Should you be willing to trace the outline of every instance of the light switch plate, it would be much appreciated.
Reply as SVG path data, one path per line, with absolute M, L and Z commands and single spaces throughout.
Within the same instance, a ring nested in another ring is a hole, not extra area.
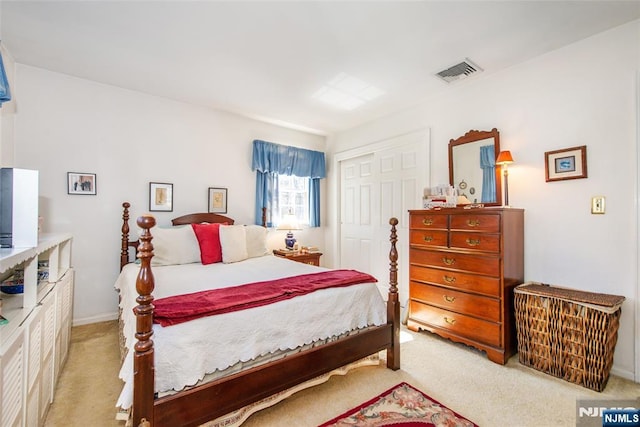
M 591 209 L 591 213 L 594 214 L 604 214 L 605 212 L 605 197 L 603 196 L 595 196 L 593 197 L 592 198 Z

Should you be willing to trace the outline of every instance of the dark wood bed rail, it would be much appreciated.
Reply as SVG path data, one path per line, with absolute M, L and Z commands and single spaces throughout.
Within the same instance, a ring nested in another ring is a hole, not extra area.
M 272 362 L 267 363 L 176 394 L 155 399 L 154 350 L 152 335 L 154 277 L 151 268 L 151 260 L 153 253 L 152 236 L 150 230 L 155 224 L 155 220 L 150 214 L 137 218 L 137 224 L 142 230 L 137 257 L 141 260 L 140 269 L 136 281 L 137 296 L 134 312 L 136 316 L 136 343 L 134 347 L 134 383 L 132 417 L 133 425 L 139 427 L 162 426 L 196 426 L 216 418 L 370 355 L 386 349 L 387 367 L 393 370 L 400 369 L 400 309 L 397 284 L 397 218 L 391 218 L 389 222 L 391 226 L 390 239 L 391 247 L 389 255 L 390 267 L 387 307 L 387 324 L 370 328 L 360 333 Z

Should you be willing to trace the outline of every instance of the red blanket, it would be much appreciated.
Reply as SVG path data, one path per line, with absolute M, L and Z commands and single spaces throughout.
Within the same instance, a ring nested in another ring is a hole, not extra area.
M 241 310 L 269 304 L 313 292 L 317 290 L 334 287 L 342 287 L 360 283 L 378 282 L 373 276 L 353 270 L 334 270 L 324 272 L 302 275 L 268 281 L 258 282 L 226 288 L 210 290 L 158 299 L 154 301 L 154 322 L 164 326 L 174 325 L 201 317 Z

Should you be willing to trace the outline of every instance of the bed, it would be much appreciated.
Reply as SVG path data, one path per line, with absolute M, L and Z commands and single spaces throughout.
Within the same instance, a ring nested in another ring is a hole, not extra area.
M 141 232 L 138 240 L 129 241 L 129 203 L 124 202 L 122 215 L 121 278 L 134 276 L 135 304 L 123 302 L 132 300 L 133 296 L 123 296 L 124 285 L 115 286 L 121 290 L 121 321 L 125 345 L 129 350 L 123 365 L 123 371 L 131 370 L 131 382 L 126 381 L 121 400 L 129 384 L 131 392 L 131 420 L 133 426 L 197 426 L 258 403 L 267 402 L 274 396 L 282 396 L 304 384 L 312 384 L 318 378 L 386 350 L 386 366 L 394 371 L 400 368 L 400 311 L 397 284 L 396 218 L 390 218 L 389 288 L 386 306 L 380 301 L 381 309 L 373 301 L 366 310 L 369 288 L 373 288 L 381 301 L 376 284 L 359 282 L 349 286 L 338 286 L 242 310 L 207 316 L 171 326 L 162 326 L 154 322 L 154 311 L 158 311 L 156 321 L 162 321 L 163 302 L 186 296 L 166 294 L 199 292 L 193 283 L 201 283 L 200 279 L 182 281 L 180 290 L 169 280 L 189 271 L 206 274 L 223 283 L 221 287 L 253 282 L 251 272 L 266 276 L 265 280 L 286 280 L 276 265 L 271 273 L 271 264 L 286 263 L 287 274 L 303 274 L 304 279 L 327 274 L 343 274 L 329 269 L 308 266 L 267 254 L 238 262 L 226 262 L 203 265 L 196 263 L 182 266 L 152 265 L 154 254 L 152 230 L 156 222 L 152 215 L 143 215 L 135 221 Z M 197 382 L 187 380 L 184 387 L 166 380 L 166 366 L 176 366 L 175 362 L 167 361 L 168 354 L 183 349 L 187 358 L 199 352 L 185 343 L 170 341 L 189 338 L 209 348 L 203 357 L 228 355 L 231 342 L 224 341 L 215 343 L 216 339 L 233 340 L 233 335 L 245 337 L 263 336 L 263 332 L 247 333 L 248 322 L 257 328 L 266 328 L 268 341 L 252 343 L 251 347 L 258 347 L 258 362 L 239 356 L 245 364 L 238 369 L 227 360 L 212 370 L 211 366 L 205 367 L 206 380 L 199 377 Z M 234 226 L 233 219 L 219 214 L 188 214 L 171 221 L 176 229 L 194 224 L 222 224 L 221 242 Z M 323 316 L 329 320 L 326 324 L 350 324 L 350 331 L 314 331 Z M 303 304 L 324 308 L 324 313 L 314 313 L 307 309 L 298 309 L 305 316 L 295 322 L 286 317 Z M 278 322 L 298 325 L 275 339 L 267 334 L 279 332 Z M 294 346 L 289 340 L 298 333 L 318 334 L 316 338 L 301 337 L 303 345 Z M 130 248 L 134 248 L 139 265 L 131 263 Z M 277 318 L 266 312 L 276 308 L 279 314 Z M 196 332 L 182 332 L 184 328 L 195 327 Z M 271 321 L 249 322 L 252 317 Z M 268 348 L 277 345 L 282 352 Z M 133 321 L 126 316 L 132 311 Z M 325 300 L 311 302 L 311 298 Z

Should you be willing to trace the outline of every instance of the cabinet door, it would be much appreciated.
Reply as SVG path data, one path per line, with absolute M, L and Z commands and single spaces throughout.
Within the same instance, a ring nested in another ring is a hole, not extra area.
M 27 390 L 26 426 L 35 426 L 39 425 L 39 418 L 41 380 L 43 353 L 43 337 L 45 310 L 39 307 L 33 311 L 29 317 L 29 322 L 27 328 L 28 334 L 26 358 L 27 370 Z
M 72 303 L 73 295 L 73 270 L 70 268 L 60 281 L 56 283 L 54 290 L 55 292 L 56 317 L 55 338 L 54 367 L 54 377 L 56 382 L 67 356 L 70 337 Z
M 56 311 L 55 300 L 55 295 L 52 291 L 45 298 L 42 303 L 43 317 L 43 340 L 42 349 L 43 359 L 41 373 L 39 418 L 42 425 L 49 405 L 53 401 L 54 381 L 53 377 L 54 371 L 53 362 L 54 358 L 53 356 L 55 345 L 55 315 Z
M 0 420 L 2 426 L 21 426 L 23 422 L 23 415 L 25 403 L 23 397 L 24 371 L 24 348 L 25 344 L 24 335 L 24 330 L 21 330 L 14 335 L 15 339 L 7 343 L 7 347 L 0 359 L 1 381 L 0 386 Z

